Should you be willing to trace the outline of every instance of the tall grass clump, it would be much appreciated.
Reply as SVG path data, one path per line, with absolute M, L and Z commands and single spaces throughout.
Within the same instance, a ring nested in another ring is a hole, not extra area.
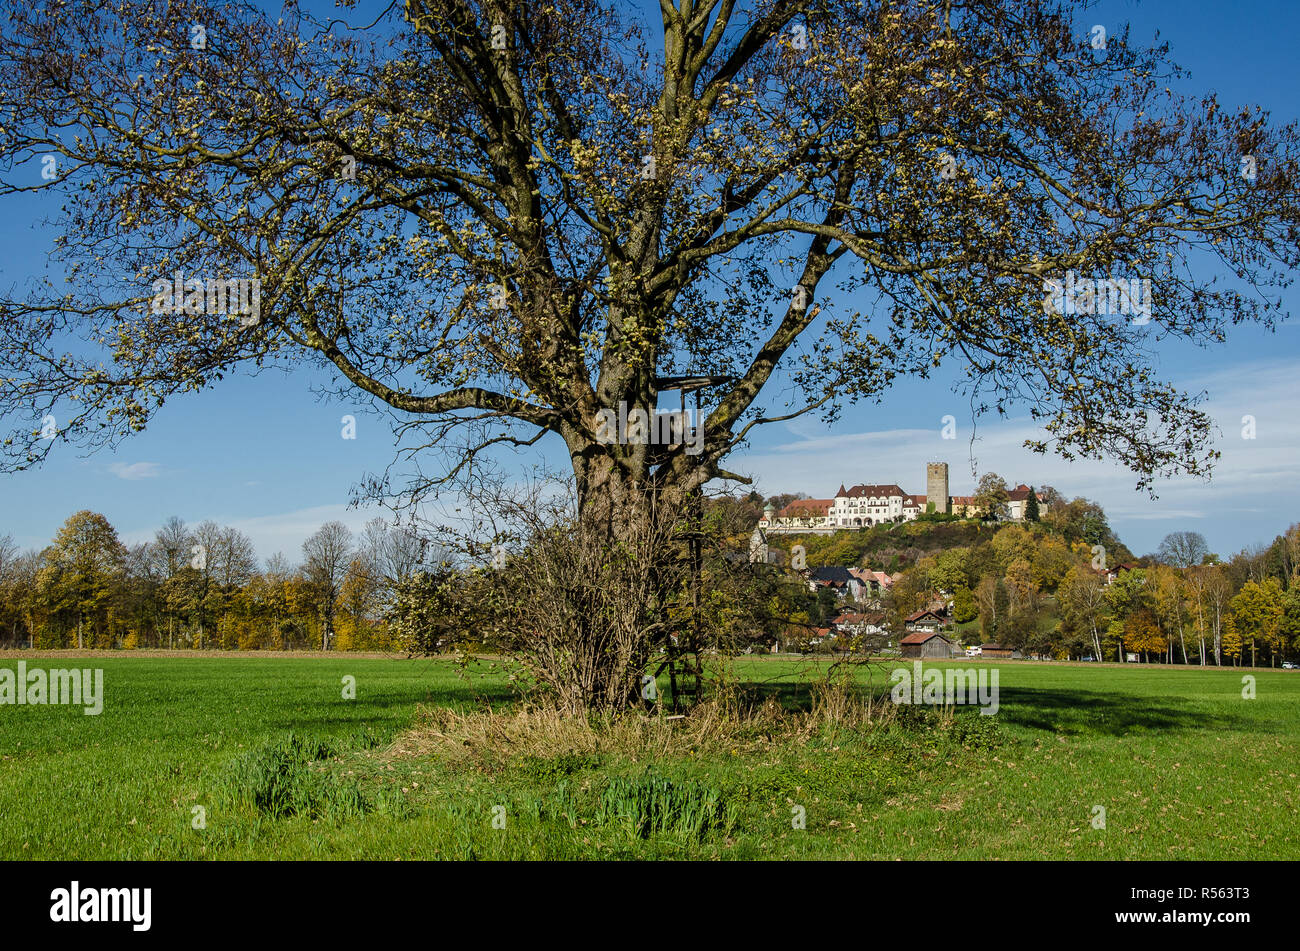
M 378 740 L 364 731 L 343 742 L 327 737 L 314 737 L 291 733 L 283 739 L 266 742 L 232 760 L 220 778 L 218 792 L 221 800 L 236 807 L 247 808 L 270 818 L 303 817 L 336 821 L 366 814 L 373 807 L 354 782 L 336 780 L 319 764 L 350 748 L 375 746 Z
M 593 826 L 620 828 L 631 837 L 643 839 L 666 837 L 700 841 L 717 832 L 729 832 L 734 822 L 734 811 L 720 788 L 699 781 L 667 778 L 649 767 L 643 774 L 634 776 L 616 776 L 608 781 L 593 802 L 566 780 L 562 780 L 546 800 L 531 803 L 532 809 L 524 809 L 537 817 L 564 819 L 574 826 L 580 814 Z
M 700 840 L 715 831 L 724 831 L 731 825 L 731 814 L 719 788 L 694 781 L 672 780 L 650 771 L 639 777 L 617 777 L 610 781 L 602 796 L 598 822 L 620 825 L 633 836 L 644 838 L 663 835 Z

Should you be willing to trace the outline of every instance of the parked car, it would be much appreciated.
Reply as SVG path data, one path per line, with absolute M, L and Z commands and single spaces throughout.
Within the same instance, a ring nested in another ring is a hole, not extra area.
M 1080 658 L 1081 662 L 1095 662 L 1095 658 L 1089 654 L 1088 656 L 1084 656 Z
M 1300 669 L 1300 665 L 1295 662 L 1291 662 L 1283 662 L 1281 666 L 1284 669 Z

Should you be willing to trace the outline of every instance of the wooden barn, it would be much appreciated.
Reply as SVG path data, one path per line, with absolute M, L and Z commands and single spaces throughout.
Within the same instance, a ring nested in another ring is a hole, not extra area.
M 993 643 L 988 643 L 981 646 L 982 656 L 985 658 L 997 658 L 1020 659 L 1024 656 L 1020 651 L 1009 646 Z
M 944 659 L 954 656 L 956 645 L 945 635 L 937 631 L 917 631 L 906 635 L 900 640 L 901 656 L 905 658 L 921 658 Z

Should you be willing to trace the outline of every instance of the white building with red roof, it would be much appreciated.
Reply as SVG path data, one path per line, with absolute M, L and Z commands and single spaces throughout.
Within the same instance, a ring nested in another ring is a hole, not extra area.
M 927 502 L 935 502 L 936 511 L 948 511 L 963 517 L 976 517 L 979 511 L 973 496 L 946 496 L 947 483 L 946 464 L 938 464 L 931 469 L 942 466 L 938 501 L 927 496 L 906 493 L 898 484 L 859 484 L 847 489 L 842 483 L 832 499 L 800 499 L 793 501 L 778 511 L 769 506 L 759 523 L 759 528 L 771 533 L 807 533 L 826 534 L 839 530 L 867 528 L 882 524 L 894 524 L 912 520 L 928 509 Z M 1031 488 L 1021 483 L 1008 493 L 1007 515 L 1012 521 L 1024 520 Z

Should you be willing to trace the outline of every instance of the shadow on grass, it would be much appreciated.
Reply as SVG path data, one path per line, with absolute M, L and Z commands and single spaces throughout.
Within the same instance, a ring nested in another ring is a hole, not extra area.
M 1006 726 L 1074 735 L 1124 736 L 1149 732 L 1186 732 L 1208 730 L 1258 731 L 1261 725 L 1257 717 L 1238 714 L 1160 703 L 1147 695 L 1110 692 L 1047 689 L 1028 687 L 1000 687 L 997 720 Z M 744 696 L 757 703 L 773 697 L 788 711 L 808 711 L 812 704 L 812 685 L 808 683 L 776 682 L 748 682 L 741 687 Z M 874 684 L 877 694 L 888 694 L 889 681 Z
M 1250 730 L 1259 728 L 1255 718 L 1156 703 L 1150 696 L 1120 693 L 1071 690 L 1067 691 L 1022 687 L 1005 687 L 1000 689 L 998 719 L 1006 725 L 1074 735 L 1092 734 L 1116 737 L 1147 732 L 1172 732 L 1233 729 Z
M 354 726 L 358 727 L 391 724 L 399 729 L 404 728 L 419 704 L 439 706 L 463 711 L 482 708 L 487 705 L 504 708 L 519 698 L 518 693 L 508 685 L 493 685 L 453 683 L 416 690 L 388 689 L 352 700 L 339 700 L 337 704 L 300 709 L 293 714 L 264 724 L 268 728 L 294 730 L 321 727 L 333 732 L 342 727 Z

